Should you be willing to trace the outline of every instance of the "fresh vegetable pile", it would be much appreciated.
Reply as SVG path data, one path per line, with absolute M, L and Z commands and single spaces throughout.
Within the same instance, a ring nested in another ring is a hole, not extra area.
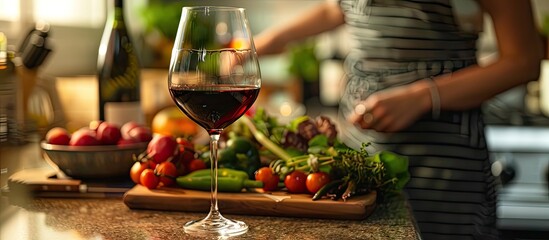
M 361 149 L 350 148 L 338 140 L 336 127 L 330 119 L 323 116 L 313 119 L 307 116 L 300 117 L 287 124 L 279 124 L 276 118 L 270 116 L 262 109 L 258 109 L 253 116 L 243 116 L 224 131 L 220 141 L 220 148 L 218 154 L 218 192 L 239 192 L 244 190 L 261 188 L 265 191 L 287 191 L 291 193 L 311 194 L 313 200 L 325 198 L 346 200 L 353 196 L 376 191 L 381 193 L 401 190 L 409 179 L 408 166 L 408 158 L 388 151 L 382 151 L 371 154 L 367 151 L 368 143 L 364 143 Z M 155 135 L 149 144 L 148 150 L 136 158 L 136 163 L 131 172 L 132 180 L 151 189 L 162 185 L 169 186 L 176 185 L 181 188 L 209 191 L 211 184 L 210 160 L 208 146 L 192 145 L 188 139 L 159 135 Z
M 366 150 L 368 143 L 364 143 L 362 149 L 353 149 L 338 141 L 335 125 L 329 118 L 322 116 L 313 119 L 307 116 L 303 116 L 294 120 L 287 125 L 278 124 L 277 119 L 268 115 L 262 109 L 258 109 L 253 117 L 243 117 L 232 127 L 233 134 L 251 137 L 261 146 L 263 156 L 271 156 L 268 166 L 272 173 L 256 175 L 256 179 L 266 182 L 265 179 L 271 179 L 270 175 L 277 176 L 288 192 L 313 194 L 313 200 L 324 198 L 339 199 L 345 200 L 355 195 L 367 193 L 373 191 L 383 192 L 400 191 L 409 180 L 408 163 L 408 158 L 389 151 L 382 151 L 371 154 Z M 276 190 L 273 183 L 265 185 L 264 189 L 269 191 Z M 268 172 L 268 169 L 260 169 L 259 173 Z
M 195 146 L 188 140 L 184 138 L 165 135 L 156 134 L 148 144 L 146 151 L 133 158 L 135 162 L 130 171 L 130 176 L 133 182 L 140 184 L 150 189 L 154 189 L 160 186 L 174 186 L 177 177 L 182 176 L 194 171 L 207 168 L 205 162 L 196 157 Z

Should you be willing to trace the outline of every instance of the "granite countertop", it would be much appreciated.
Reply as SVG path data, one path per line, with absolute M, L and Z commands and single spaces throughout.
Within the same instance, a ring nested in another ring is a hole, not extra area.
M 182 227 L 186 222 L 204 218 L 207 214 L 176 211 L 142 210 L 130 209 L 124 202 L 122 196 L 84 197 L 46 197 L 32 196 L 28 194 L 0 191 L 0 239 L 18 240 L 37 239 L 69 240 L 92 239 L 128 239 L 132 240 L 151 239 L 201 239 L 186 234 Z M 418 239 L 409 209 L 403 195 L 396 195 L 379 202 L 373 213 L 364 220 L 340 220 L 240 215 L 224 215 L 232 219 L 244 221 L 249 227 L 248 233 L 232 239 Z M 5 186 L 8 176 L 18 171 L 36 167 L 42 167 L 44 163 L 40 160 L 40 150 L 36 143 L 12 148 L 1 147 L 3 168 L 10 170 L 2 173 L 0 179 L 1 186 Z M 4 159 L 17 159 L 17 161 L 4 161 Z
M 10 207 L 2 209 L 3 214 L 0 239 L 105 239 L 197 239 L 197 237 L 188 235 L 184 232 L 182 226 L 188 221 L 204 218 L 206 213 L 194 213 L 169 211 L 135 210 L 129 209 L 120 198 L 93 198 L 89 199 L 75 198 L 29 198 L 23 201 L 19 200 L 17 204 L 10 203 Z M 391 200 L 379 205 L 373 213 L 365 220 L 339 220 L 258 216 L 226 215 L 228 217 L 246 222 L 249 227 L 248 233 L 231 239 L 417 239 L 416 232 L 404 200 L 401 196 L 396 196 Z

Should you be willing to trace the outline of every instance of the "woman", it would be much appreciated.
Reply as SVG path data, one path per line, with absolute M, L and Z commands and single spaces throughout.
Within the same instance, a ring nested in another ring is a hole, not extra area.
M 534 23 L 530 1 L 502 0 L 454 1 L 448 0 L 342 0 L 325 2 L 307 12 L 294 22 L 270 29 L 254 39 L 259 56 L 282 52 L 287 44 L 346 24 L 352 39 L 352 47 L 346 60 L 348 84 L 340 105 L 341 138 L 349 145 L 358 149 L 363 142 L 371 142 L 372 151 L 387 149 L 409 157 L 411 178 L 405 189 L 423 239 L 498 239 L 498 234 L 495 225 L 495 183 L 491 174 L 480 107 L 483 102 L 504 91 L 538 78 L 542 51 L 541 41 Z M 498 59 L 485 67 L 476 64 L 476 41 L 484 12 L 491 17 L 497 38 Z M 470 13 L 467 18 L 462 18 L 464 11 Z

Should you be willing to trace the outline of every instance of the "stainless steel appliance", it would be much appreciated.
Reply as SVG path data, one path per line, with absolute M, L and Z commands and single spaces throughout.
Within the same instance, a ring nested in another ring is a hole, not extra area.
M 487 127 L 486 136 L 489 150 L 493 161 L 492 170 L 496 175 L 500 174 L 503 183 L 499 190 L 497 212 L 498 220 L 497 224 L 504 234 L 513 235 L 518 238 L 549 239 L 549 185 L 547 177 L 549 166 L 549 126 L 506 126 L 495 125 Z

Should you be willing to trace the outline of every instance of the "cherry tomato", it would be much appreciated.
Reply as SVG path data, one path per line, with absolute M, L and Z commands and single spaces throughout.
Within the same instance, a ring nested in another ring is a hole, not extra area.
M 194 150 L 194 146 L 192 142 L 185 138 L 179 137 L 175 139 L 177 140 L 176 141 L 179 145 L 184 147 L 185 149 L 189 149 Z
M 160 163 L 165 161 L 174 156 L 178 151 L 178 145 L 176 141 L 172 136 L 162 135 L 155 135 L 149 143 L 147 147 L 147 153 L 149 153 L 152 158 L 156 163 Z
M 141 183 L 140 182 L 140 178 L 141 174 L 145 169 L 149 168 L 149 164 L 147 163 L 139 162 L 135 162 L 130 170 L 130 176 L 133 182 L 137 184 Z
M 179 157 L 177 161 L 170 161 L 175 165 L 177 173 L 177 176 L 182 176 L 187 174 L 188 172 L 188 164 L 183 163 L 183 162 Z
M 155 172 L 159 177 L 160 181 L 164 186 L 168 186 L 172 185 L 175 181 L 174 181 L 177 176 L 177 171 L 176 166 L 171 162 L 167 161 L 161 163 L 156 166 Z
M 197 170 L 204 169 L 207 167 L 203 160 L 198 159 L 194 159 L 189 163 L 188 168 L 189 172 L 192 172 Z
M 155 169 L 158 164 L 159 163 L 157 163 L 152 160 L 147 160 L 145 164 L 146 164 L 150 167 L 147 168 L 154 169 Z
M 160 181 L 159 177 L 154 173 L 154 170 L 150 169 L 146 169 L 141 173 L 140 178 L 140 182 L 141 184 L 149 189 L 154 189 L 159 185 Z
M 188 140 L 184 138 L 180 137 L 179 137 L 175 140 L 178 144 L 179 152 L 177 157 L 177 161 L 183 163 L 181 164 L 188 165 L 194 158 L 195 160 L 195 152 L 194 145 Z
M 315 194 L 318 190 L 331 181 L 329 174 L 324 172 L 314 172 L 316 173 L 311 173 L 307 176 L 306 183 L 306 187 L 308 191 L 312 194 Z
M 262 167 L 255 172 L 255 179 L 263 182 L 263 190 L 268 191 L 273 191 L 277 189 L 278 187 L 278 183 L 280 178 L 279 175 L 275 174 L 273 170 L 269 167 Z
M 186 164 L 186 163 L 190 163 L 191 161 L 195 159 L 195 153 L 192 151 L 188 149 L 186 149 L 183 151 L 180 150 L 179 157 L 179 161 Z
M 307 191 L 306 184 L 307 175 L 303 172 L 298 170 L 295 170 L 289 174 L 285 177 L 284 183 L 286 187 L 290 193 L 304 193 Z

